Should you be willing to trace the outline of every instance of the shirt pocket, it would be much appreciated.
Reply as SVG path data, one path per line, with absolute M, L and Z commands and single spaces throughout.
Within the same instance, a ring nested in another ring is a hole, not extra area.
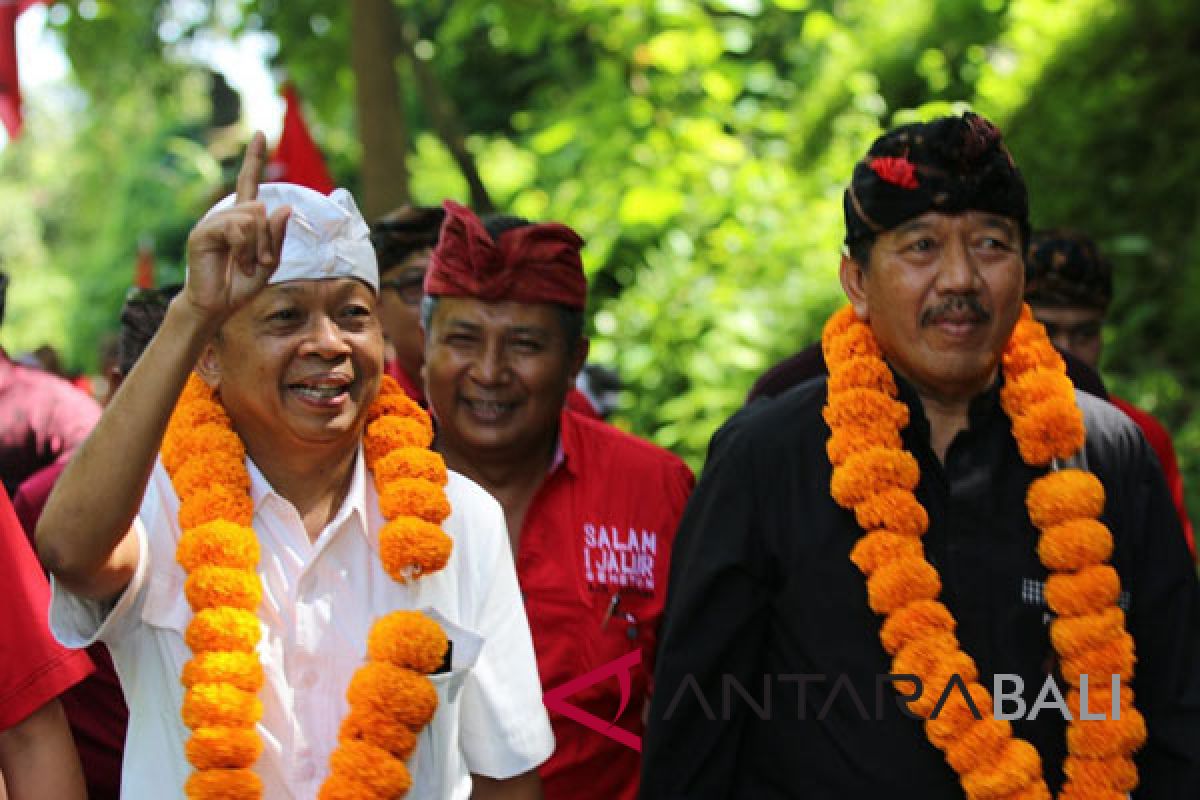
M 438 695 L 438 709 L 433 719 L 419 735 L 416 753 L 411 762 L 413 785 L 410 796 L 414 798 L 442 798 L 455 796 L 462 756 L 458 749 L 458 704 L 465 682 L 478 659 L 485 640 L 476 632 L 448 620 L 434 609 L 421 609 L 422 613 L 439 624 L 450 642 L 450 655 L 449 668 L 428 676 Z

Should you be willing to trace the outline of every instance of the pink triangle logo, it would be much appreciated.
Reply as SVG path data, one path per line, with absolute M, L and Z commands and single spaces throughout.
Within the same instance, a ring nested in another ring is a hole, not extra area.
M 641 752 L 641 738 L 615 724 L 627 707 L 630 699 L 631 687 L 630 671 L 641 664 L 641 650 L 634 650 L 585 674 L 546 692 L 543 699 L 547 708 L 637 752 Z M 582 690 L 615 675 L 618 680 L 621 692 L 620 706 L 612 721 L 606 721 L 570 703 L 565 699 Z

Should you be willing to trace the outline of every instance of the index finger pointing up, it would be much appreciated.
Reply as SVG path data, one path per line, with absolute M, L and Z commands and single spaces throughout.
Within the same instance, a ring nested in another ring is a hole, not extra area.
M 257 192 L 265 161 L 266 148 L 265 135 L 260 131 L 254 134 L 245 151 L 242 164 L 236 182 L 236 202 L 241 203 L 257 199 Z

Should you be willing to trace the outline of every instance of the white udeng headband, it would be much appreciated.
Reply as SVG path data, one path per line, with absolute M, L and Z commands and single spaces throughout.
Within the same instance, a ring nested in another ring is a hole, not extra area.
M 348 277 L 361 279 L 378 293 L 379 275 L 375 253 L 370 241 L 370 230 L 349 192 L 339 187 L 327 196 L 306 187 L 285 183 L 266 183 L 259 186 L 257 199 L 265 204 L 268 215 L 281 206 L 290 206 L 292 210 L 286 229 L 280 264 L 268 282 L 274 284 L 290 281 Z M 212 207 L 205 217 L 230 208 L 235 204 L 235 195 L 229 195 Z

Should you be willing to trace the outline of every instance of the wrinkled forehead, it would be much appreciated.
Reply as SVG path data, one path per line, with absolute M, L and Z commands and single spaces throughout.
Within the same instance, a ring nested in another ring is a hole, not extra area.
M 268 283 L 277 284 L 301 280 L 318 280 L 338 278 L 356 278 L 378 292 L 379 274 L 375 253 L 370 241 L 370 230 L 348 191 L 338 188 L 327 196 L 306 187 L 283 183 L 267 183 L 259 186 L 257 199 L 265 205 L 268 215 L 285 206 L 292 209 L 287 224 L 279 265 Z M 206 217 L 233 208 L 237 197 L 230 195 L 219 202 L 207 213 Z

